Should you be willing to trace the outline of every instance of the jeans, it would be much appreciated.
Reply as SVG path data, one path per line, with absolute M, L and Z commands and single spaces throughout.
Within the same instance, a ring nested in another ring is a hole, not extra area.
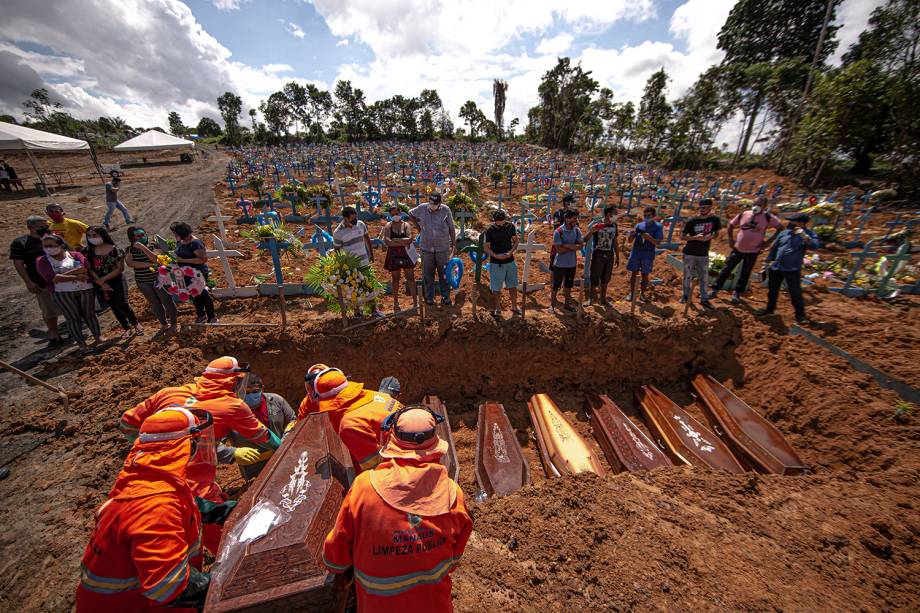
M 709 260 L 708 256 L 696 256 L 683 254 L 683 294 L 684 298 L 689 299 L 692 287 L 692 278 L 696 277 L 699 281 L 699 287 L 700 301 L 705 302 L 708 300 L 708 291 L 707 293 L 708 279 Z
M 739 296 L 744 292 L 747 287 L 749 279 L 759 253 L 742 253 L 733 249 L 727 259 L 713 287 L 714 291 L 720 291 L 740 261 L 742 267 L 738 283 L 734 289 L 734 293 Z
M 104 218 L 104 225 L 109 225 L 112 215 L 115 211 L 117 209 L 123 213 L 125 223 L 132 223 L 132 222 L 128 209 L 119 201 L 106 201 L 107 211 Z
M 779 271 L 771 269 L 768 272 L 768 298 L 766 311 L 771 312 L 775 310 L 779 294 L 783 281 L 787 282 L 786 283 L 795 312 L 796 319 L 806 319 L 805 310 L 801 282 L 801 271 Z
M 138 288 L 145 297 L 152 312 L 161 325 L 166 325 L 168 316 L 168 323 L 172 326 L 176 326 L 177 320 L 177 309 L 175 304 L 171 297 L 166 291 L 156 287 L 153 282 L 137 282 Z
M 434 298 L 434 282 L 436 273 L 440 288 L 440 292 L 442 301 L 450 301 L 450 287 L 447 282 L 446 269 L 450 254 L 449 250 L 442 251 L 430 252 L 423 251 L 421 254 L 423 267 L 423 289 L 426 302 L 433 302 Z

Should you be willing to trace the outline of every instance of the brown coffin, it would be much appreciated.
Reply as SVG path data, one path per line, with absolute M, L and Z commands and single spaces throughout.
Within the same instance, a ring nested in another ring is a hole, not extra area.
M 333 526 L 344 496 L 354 477 L 350 455 L 334 431 L 327 415 L 323 413 L 314 413 L 300 420 L 243 497 L 225 524 L 216 564 L 211 569 L 211 583 L 204 609 L 206 613 L 291 611 L 322 612 L 343 610 L 345 593 L 342 576 L 329 573 L 322 561 L 322 545 L 327 534 Z M 252 507 L 266 500 L 285 513 L 287 520 L 271 528 L 261 539 L 241 543 L 233 538 L 237 522 L 241 530 L 247 525 L 242 522 Z
M 449 477 L 459 483 L 459 464 L 457 458 L 453 436 L 446 407 L 437 396 L 431 395 L 426 395 L 421 403 L 444 418 L 443 422 L 437 426 L 437 433 L 440 438 L 448 442 L 449 447 L 447 453 L 441 458 L 441 462 L 447 469 Z
M 673 466 L 672 462 L 622 411 L 607 395 L 589 395 L 585 401 L 590 414 L 593 431 L 611 466 L 615 472 L 631 471 L 630 472 L 651 470 L 655 468 Z
M 524 456 L 519 442 L 502 405 L 497 403 L 486 403 L 479 406 L 477 429 L 477 443 L 475 461 L 475 475 L 480 488 L 490 497 L 510 494 L 530 484 L 530 471 L 528 462 Z
M 675 463 L 726 470 L 732 473 L 740 474 L 746 471 L 733 455 L 728 447 L 715 435 L 653 386 L 644 386 L 636 393 L 648 425 L 653 434 Z
M 700 405 L 714 431 L 729 445 L 736 455 L 746 460 L 754 469 L 765 473 L 789 475 L 798 475 L 806 473 L 808 469 L 788 442 L 777 428 L 713 378 L 703 374 L 697 374 L 691 382 L 701 401 Z
M 528 409 L 541 457 L 547 477 L 558 477 L 564 474 L 577 474 L 587 472 L 593 472 L 603 477 L 606 472 L 595 452 L 566 419 L 549 395 L 540 393 L 532 396 L 528 402 Z

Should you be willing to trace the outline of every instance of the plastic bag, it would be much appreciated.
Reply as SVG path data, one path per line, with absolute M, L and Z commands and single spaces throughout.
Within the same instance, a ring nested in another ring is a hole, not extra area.
M 210 572 L 213 585 L 222 586 L 230 570 L 234 567 L 245 550 L 240 544 L 261 539 L 274 529 L 290 520 L 290 514 L 286 512 L 269 500 L 265 499 L 254 505 L 234 526 L 228 533 L 224 541 Z

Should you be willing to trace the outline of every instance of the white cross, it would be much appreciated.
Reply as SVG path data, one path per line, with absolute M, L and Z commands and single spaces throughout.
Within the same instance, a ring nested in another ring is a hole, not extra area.
M 522 280 L 518 287 L 519 291 L 523 291 L 523 284 L 527 283 L 528 291 L 536 291 L 541 289 L 546 285 L 542 283 L 536 284 L 529 284 L 529 277 L 531 263 L 532 254 L 539 251 L 547 251 L 546 245 L 533 243 L 534 232 L 530 232 L 526 243 L 519 243 L 517 250 L 525 252 L 525 260 L 522 275 Z
M 224 242 L 225 246 L 232 246 L 228 240 L 225 227 L 223 222 L 234 219 L 232 216 L 223 215 L 217 202 L 214 202 L 215 215 L 209 216 L 206 221 L 216 221 L 220 237 Z
M 219 297 L 249 297 L 258 295 L 258 289 L 256 286 L 236 287 L 235 280 L 229 261 L 229 257 L 243 257 L 244 254 L 235 250 L 227 250 L 226 246 L 219 236 L 212 234 L 212 238 L 215 248 L 214 250 L 208 250 L 206 255 L 210 258 L 215 257 L 220 260 L 228 287 L 211 290 L 214 296 Z

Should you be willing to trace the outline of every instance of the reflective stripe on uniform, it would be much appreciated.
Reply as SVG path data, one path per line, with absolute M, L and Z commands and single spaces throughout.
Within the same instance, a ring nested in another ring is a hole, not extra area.
M 83 588 L 89 591 L 104 594 L 115 594 L 134 589 L 139 588 L 139 583 L 137 577 L 119 578 L 110 578 L 97 575 L 91 572 L 85 565 L 81 564 L 82 575 L 81 578 L 81 584 Z
M 432 569 L 394 577 L 374 577 L 366 574 L 355 568 L 355 576 L 362 588 L 369 593 L 380 596 L 393 596 L 420 585 L 439 583 L 450 571 L 458 560 L 458 558 L 449 558 L 444 560 Z
M 154 586 L 142 593 L 145 598 L 161 603 L 165 602 L 171 598 L 178 587 L 189 576 L 188 556 L 183 561 L 174 568 L 167 576 Z
M 351 565 L 344 566 L 338 565 L 331 562 L 325 557 L 323 553 L 322 558 L 323 563 L 331 570 L 334 572 L 343 572 L 348 569 Z
M 362 470 L 368 470 L 375 467 L 382 462 L 382 458 L 380 455 L 379 450 L 359 461 L 359 465 Z

